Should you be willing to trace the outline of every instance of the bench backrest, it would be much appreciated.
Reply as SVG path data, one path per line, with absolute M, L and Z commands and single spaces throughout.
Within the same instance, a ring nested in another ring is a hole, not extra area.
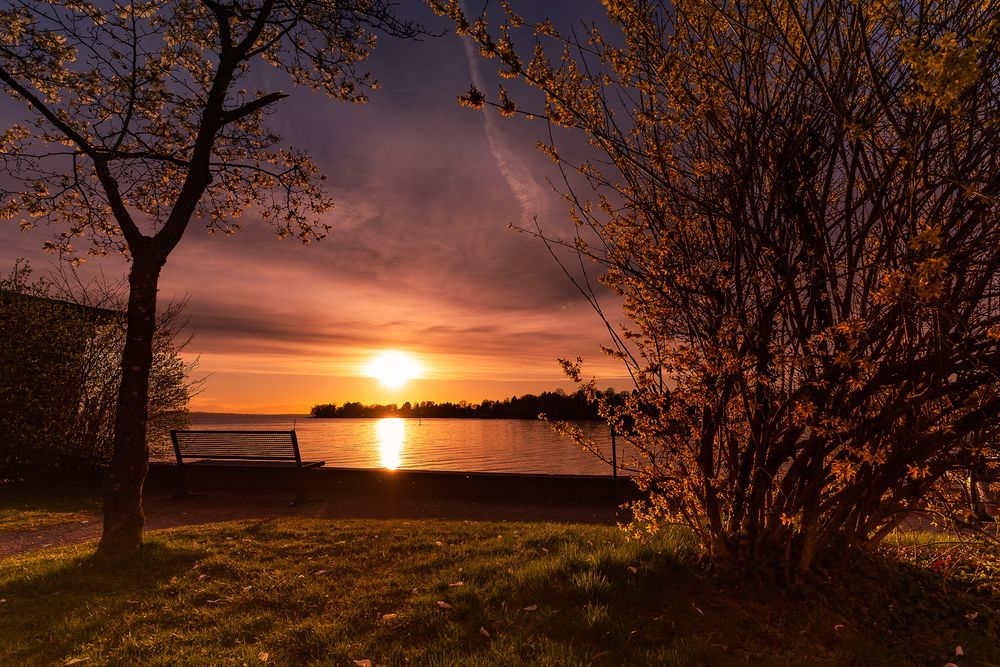
M 177 461 L 180 465 L 186 459 L 218 459 L 294 461 L 301 466 L 301 459 L 295 431 L 228 431 L 206 430 L 176 430 L 170 432 Z

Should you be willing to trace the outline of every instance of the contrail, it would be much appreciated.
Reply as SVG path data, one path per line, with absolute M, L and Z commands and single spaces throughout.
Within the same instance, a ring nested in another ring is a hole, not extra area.
M 545 198 L 544 190 L 529 174 L 527 165 L 504 144 L 495 114 L 486 108 L 483 113 L 483 122 L 491 152 L 502 175 L 520 204 L 522 225 L 529 223 Z M 475 87 L 485 93 L 487 89 L 478 65 L 476 54 L 469 39 L 462 39 L 471 76 Z

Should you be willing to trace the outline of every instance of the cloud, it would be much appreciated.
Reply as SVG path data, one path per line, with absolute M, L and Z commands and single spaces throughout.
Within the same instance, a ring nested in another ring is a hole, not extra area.
M 498 126 L 495 112 L 490 107 L 482 111 L 483 126 L 489 142 L 490 150 L 501 173 L 520 204 L 521 210 L 520 223 L 522 227 L 532 228 L 532 218 L 543 212 L 544 204 L 549 197 L 547 189 L 540 186 L 531 175 L 527 164 L 513 151 L 507 145 L 501 130 Z M 463 39 L 462 44 L 472 79 L 476 88 L 484 92 L 488 90 L 479 67 L 477 54 L 471 39 Z

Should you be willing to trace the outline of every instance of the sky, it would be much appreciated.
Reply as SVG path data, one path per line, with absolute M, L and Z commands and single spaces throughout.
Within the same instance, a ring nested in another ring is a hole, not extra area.
M 566 204 L 548 182 L 559 174 L 534 143 L 548 133 L 545 123 L 461 108 L 456 98 L 473 83 L 495 96 L 498 80 L 491 65 L 453 33 L 416 42 L 381 38 L 367 65 L 380 84 L 367 105 L 339 104 L 309 90 L 284 87 L 290 95 L 270 118 L 270 126 L 291 145 L 307 149 L 324 172 L 336 205 L 323 219 L 333 227 L 325 241 L 308 246 L 278 237 L 264 224 L 248 224 L 235 237 L 209 236 L 195 220 L 161 273 L 160 303 L 187 298 L 186 314 L 194 335 L 183 356 L 200 361 L 196 375 L 208 378 L 190 406 L 195 411 L 262 413 L 305 413 L 316 403 L 484 400 L 575 386 L 565 378 L 556 359 L 584 357 L 586 375 L 598 377 L 599 386 L 627 387 L 620 365 L 602 355 L 598 346 L 608 338 L 605 326 L 538 239 L 509 229 L 509 225 L 531 225 L 535 218 L 549 235 L 570 234 Z M 22 233 L 14 222 L 0 220 L 0 273 L 7 274 L 17 258 L 25 258 L 39 271 L 56 262 L 40 248 L 55 230 L 42 227 Z M 370 360 L 386 349 L 407 352 L 421 363 L 423 375 L 394 390 L 364 374 Z M 561 2 L 524 3 L 528 19 L 549 17 L 560 26 L 600 16 L 598 1 L 569 0 Z M 81 269 L 85 278 L 99 272 L 112 279 L 128 271 L 123 258 L 90 259 Z M 404 3 L 399 12 L 439 32 L 448 26 L 420 3 Z M 10 104 L 0 106 L 5 127 L 12 113 Z M 580 142 L 580 138 L 565 134 L 563 142 Z

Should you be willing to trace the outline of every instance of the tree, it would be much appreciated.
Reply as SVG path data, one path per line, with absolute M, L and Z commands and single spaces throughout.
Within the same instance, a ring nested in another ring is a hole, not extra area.
M 278 137 L 266 129 L 265 118 L 286 93 L 244 90 L 240 85 L 252 68 L 270 64 L 294 84 L 318 89 L 335 99 L 361 103 L 373 81 L 357 69 L 374 44 L 376 32 L 413 38 L 421 29 L 395 19 L 386 0 L 201 0 L 91 2 L 87 0 L 5 0 L 0 11 L 0 81 L 8 94 L 27 105 L 32 124 L 17 125 L 0 136 L 2 167 L 18 185 L 0 191 L 0 217 L 21 217 L 22 228 L 49 221 L 64 227 L 48 247 L 79 261 L 74 239 L 88 238 L 95 253 L 121 251 L 130 259 L 127 331 L 116 411 L 114 451 L 104 493 L 104 529 L 97 555 L 103 558 L 123 558 L 139 549 L 143 524 L 142 487 L 148 464 L 146 441 L 148 392 L 156 314 L 157 284 L 161 269 L 193 218 L 205 222 L 210 232 L 232 233 L 240 229 L 242 215 L 251 214 L 273 225 L 280 236 L 293 236 L 305 242 L 321 238 L 327 229 L 319 218 L 332 204 L 321 188 L 319 171 L 304 153 L 282 146 Z
M 995 2 L 856 2 L 852 0 L 651 0 L 605 0 L 614 36 L 591 27 L 562 34 L 549 21 L 535 26 L 534 52 L 522 58 L 511 38 L 524 21 L 509 10 L 492 33 L 484 17 L 469 18 L 456 1 L 431 2 L 501 65 L 500 73 L 541 90 L 549 124 L 584 131 L 596 157 L 572 163 L 552 141 L 541 146 L 560 165 L 578 236 L 562 242 L 603 268 L 602 282 L 623 300 L 628 325 L 612 328 L 611 355 L 624 361 L 639 390 L 620 407 L 604 406 L 641 455 L 639 482 L 650 498 L 634 508 L 641 528 L 681 522 L 692 528 L 717 566 L 776 571 L 790 580 L 807 576 L 818 558 L 856 553 L 877 543 L 910 512 L 926 509 L 933 485 L 996 434 L 1000 397 L 1000 95 L 1000 15 Z M 506 116 L 519 108 L 502 88 L 495 106 Z M 482 107 L 487 96 L 474 88 L 460 99 L 468 106 Z M 569 373 L 580 378 L 580 366 L 567 362 Z

